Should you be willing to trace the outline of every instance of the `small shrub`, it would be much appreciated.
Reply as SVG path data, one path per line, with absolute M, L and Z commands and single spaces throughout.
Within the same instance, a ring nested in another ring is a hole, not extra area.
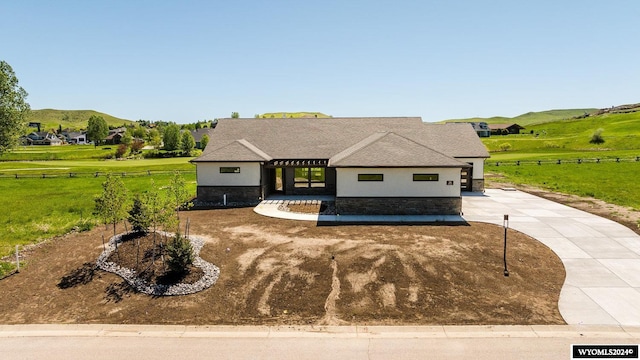
M 189 240 L 177 233 L 176 235 L 169 243 L 166 248 L 168 257 L 167 264 L 171 272 L 179 274 L 185 273 L 194 260 L 193 249 Z
M 140 152 L 144 146 L 145 142 L 139 139 L 135 139 L 130 146 L 131 148 L 131 152 L 134 154 L 136 154 Z
M 499 145 L 500 150 L 505 152 L 508 151 L 512 149 L 512 145 L 509 143 L 503 143 Z
M 116 150 L 115 155 L 115 156 L 117 159 L 121 158 L 126 154 L 128 150 L 128 146 L 125 144 L 120 144 Z
M 597 129 L 593 134 L 589 142 L 589 143 L 599 145 L 604 143 L 605 141 L 603 137 L 602 136 L 603 129 L 599 128 L 601 129 Z
M 128 220 L 132 226 L 132 230 L 135 232 L 148 233 L 151 223 L 151 217 L 149 212 L 149 208 L 146 202 L 141 198 L 139 194 L 136 194 L 131 208 L 128 212 Z

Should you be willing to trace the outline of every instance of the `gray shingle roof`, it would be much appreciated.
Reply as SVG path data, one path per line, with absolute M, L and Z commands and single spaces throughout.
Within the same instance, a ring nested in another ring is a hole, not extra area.
M 383 118 L 321 118 L 223 119 L 219 120 L 218 125 L 211 133 L 209 144 L 201 156 L 192 161 L 196 162 L 219 161 L 267 161 L 273 159 L 333 159 L 334 166 L 346 166 L 358 159 L 368 166 L 390 166 L 391 162 L 397 166 L 423 166 L 449 163 L 452 167 L 461 165 L 450 157 L 487 158 L 489 155 L 470 124 L 433 124 L 423 123 L 419 117 Z

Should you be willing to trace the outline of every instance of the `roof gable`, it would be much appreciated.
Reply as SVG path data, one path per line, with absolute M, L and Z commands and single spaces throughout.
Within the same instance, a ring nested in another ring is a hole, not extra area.
M 194 160 L 195 162 L 202 161 L 269 161 L 273 158 L 243 138 L 234 142 L 224 145 Z
M 328 166 L 339 167 L 466 167 L 466 164 L 398 134 L 391 132 L 373 134 L 367 138 L 345 150 L 330 159 Z

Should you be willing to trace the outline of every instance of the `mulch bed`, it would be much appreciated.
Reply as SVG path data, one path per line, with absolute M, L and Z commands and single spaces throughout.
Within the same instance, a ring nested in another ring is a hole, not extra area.
M 179 274 L 170 272 L 164 261 L 168 257 L 166 248 L 166 244 L 172 239 L 159 234 L 147 233 L 149 234 L 132 233 L 123 235 L 122 242 L 118 246 L 117 251 L 113 251 L 107 260 L 113 262 L 122 267 L 137 271 L 139 277 L 152 284 L 160 284 L 169 285 L 179 283 L 192 284 L 201 279 L 204 273 L 201 269 L 192 265 L 188 268 L 186 272 Z

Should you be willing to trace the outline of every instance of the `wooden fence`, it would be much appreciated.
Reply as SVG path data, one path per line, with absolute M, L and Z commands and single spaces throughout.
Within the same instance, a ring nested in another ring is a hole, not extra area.
M 570 164 L 599 163 L 613 162 L 618 163 L 640 162 L 640 156 L 629 158 L 622 158 L 618 157 L 612 158 L 588 158 L 566 159 L 525 160 L 496 161 L 487 160 L 486 164 L 489 166 L 509 166 L 532 165 L 546 165 L 553 164 L 557 165 Z
M 92 172 L 38 172 L 28 173 L 24 172 L 16 173 L 4 173 L 0 172 L 0 179 L 15 179 L 38 178 L 42 179 L 51 178 L 91 178 L 104 177 L 108 174 L 117 175 L 124 177 L 144 176 L 165 175 L 169 175 L 177 171 L 181 174 L 186 174 L 195 173 L 195 170 L 177 170 L 173 171 L 163 170 L 162 171 L 156 170 L 148 170 L 144 171 L 132 171 L 128 172 L 120 171 L 106 172 L 108 171 Z

